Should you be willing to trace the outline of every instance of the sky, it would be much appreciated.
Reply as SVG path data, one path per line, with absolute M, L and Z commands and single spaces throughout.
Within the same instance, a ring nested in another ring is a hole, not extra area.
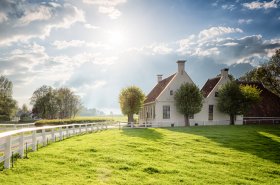
M 81 97 L 84 106 L 101 110 L 107 113 L 111 111 L 116 114 L 120 113 L 118 98 L 121 89 L 128 86 L 135 85 L 139 87 L 147 94 L 157 83 L 157 74 L 163 74 L 163 79 L 177 72 L 176 60 L 186 60 L 185 70 L 200 89 L 208 78 L 212 78 L 219 74 L 221 69 L 227 67 L 230 73 L 237 78 L 253 68 L 267 61 L 280 46 L 280 0 L 254 1 L 236 0 L 232 1 L 226 0 L 195 0 L 97 0 L 0 0 L 0 74 L 5 76 L 14 83 L 13 96 L 18 102 L 19 107 L 25 102 L 30 108 L 30 98 L 35 90 L 45 84 L 55 88 L 68 87 Z

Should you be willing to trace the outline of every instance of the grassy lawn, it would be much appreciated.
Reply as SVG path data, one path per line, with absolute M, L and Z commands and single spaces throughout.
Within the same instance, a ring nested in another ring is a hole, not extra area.
M 91 134 L 74 137 L 50 145 L 41 149 L 37 152 L 29 153 L 29 159 L 18 159 L 13 169 L 0 171 L 0 184 L 53 184 L 57 185 L 62 184 L 153 184 L 274 184 L 280 184 L 280 127 L 246 126 L 207 126 L 201 127 L 156 129 L 139 129 L 109 130 Z

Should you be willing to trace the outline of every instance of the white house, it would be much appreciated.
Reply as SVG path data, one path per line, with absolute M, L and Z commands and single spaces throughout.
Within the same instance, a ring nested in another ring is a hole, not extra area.
M 148 125 L 154 127 L 162 127 L 183 126 L 185 125 L 184 120 L 184 116 L 176 110 L 174 96 L 175 93 L 183 83 L 194 83 L 188 75 L 185 70 L 185 61 L 179 60 L 181 61 L 177 61 L 178 67 L 178 71 L 174 74 L 162 80 L 162 75 L 158 75 L 158 82 L 152 90 L 147 96 L 143 107 L 139 113 L 139 125 Z M 229 80 L 228 73 L 228 69 L 223 69 L 220 76 L 212 79 L 208 80 L 202 89 L 204 96 L 203 106 L 202 111 L 190 118 L 190 125 L 202 125 L 225 124 L 229 124 L 229 116 L 218 111 L 216 107 L 217 102 L 216 97 L 218 88 Z M 243 120 L 242 121 L 242 117 L 237 117 L 236 124 L 241 124 Z

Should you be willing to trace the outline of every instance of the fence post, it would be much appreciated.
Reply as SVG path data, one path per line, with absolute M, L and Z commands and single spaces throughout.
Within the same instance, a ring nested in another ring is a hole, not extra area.
M 93 124 L 91 122 L 91 132 L 93 132 Z
M 24 156 L 24 135 L 23 131 L 20 135 L 19 142 L 19 152 L 20 158 L 23 158 Z
M 35 129 L 32 133 L 32 150 L 35 151 L 36 151 L 36 133 Z
M 43 146 L 46 146 L 46 136 L 45 129 L 42 129 L 42 136 L 43 142 Z
M 66 129 L 66 137 L 69 137 L 69 126 L 67 124 Z
M 88 129 L 87 124 L 85 125 L 86 133 L 88 133 Z
M 55 142 L 55 137 L 54 128 L 52 128 L 51 131 L 51 136 L 52 142 Z
M 59 127 L 59 136 L 61 142 L 62 139 L 62 127 Z
M 81 134 L 81 123 L 79 126 L 79 134 Z
M 4 158 L 5 156 L 4 164 L 4 168 L 10 168 L 10 162 L 11 150 L 12 138 L 11 136 L 7 136 L 6 139 L 6 144 L 4 152 Z

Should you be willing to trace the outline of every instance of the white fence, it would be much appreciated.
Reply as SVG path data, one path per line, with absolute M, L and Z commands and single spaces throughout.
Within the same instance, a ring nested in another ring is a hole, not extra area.
M 54 142 L 56 141 L 56 137 L 60 141 L 67 137 L 73 136 L 77 134 L 92 132 L 94 131 L 107 129 L 108 125 L 105 123 L 86 123 L 84 124 L 74 124 L 54 126 L 46 126 L 42 127 L 26 128 L 0 133 L 0 153 L 2 152 L 4 156 L 0 156 L 0 162 L 4 162 L 4 168 L 10 168 L 11 164 L 11 160 L 12 154 L 18 153 L 21 158 L 25 157 L 24 156 L 24 151 L 27 152 L 29 147 L 32 147 L 32 151 L 36 151 L 38 144 L 42 144 L 43 146 L 47 145 L 49 141 Z
M 29 127 L 27 128 L 31 127 L 34 127 L 35 125 L 35 123 L 31 123 L 19 124 L 2 124 L 1 122 L 0 127 L 0 131 L 12 130 L 24 128 Z
M 280 117 L 244 117 L 244 122 L 245 126 L 247 124 L 280 124 Z

